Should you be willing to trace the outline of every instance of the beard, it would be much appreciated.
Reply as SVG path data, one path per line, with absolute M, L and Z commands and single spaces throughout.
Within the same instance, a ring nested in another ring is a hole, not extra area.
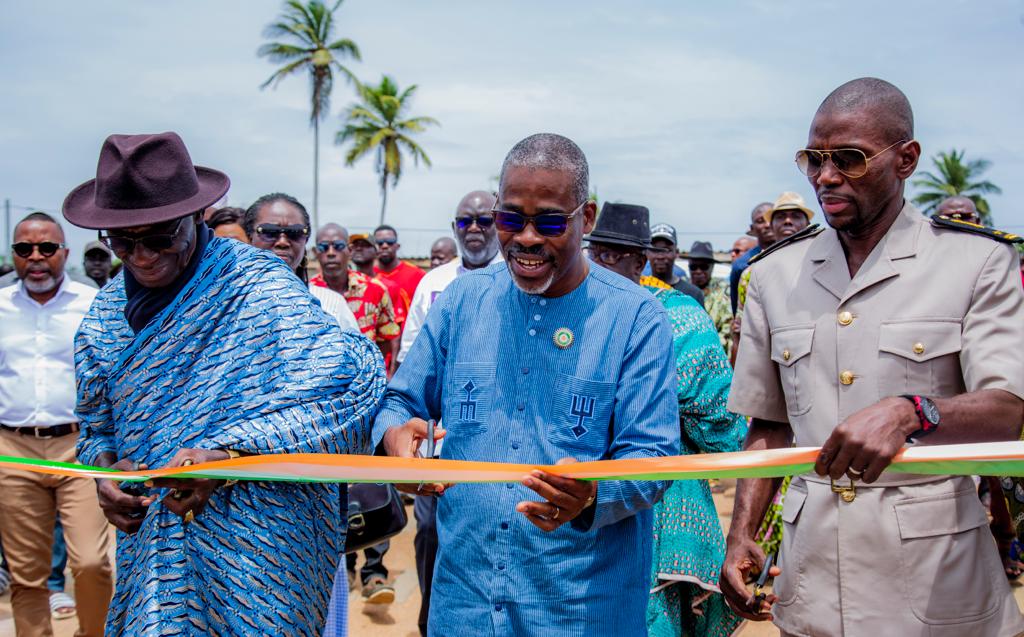
M 544 293 L 550 288 L 556 277 L 556 272 L 552 271 L 545 279 L 532 283 L 528 285 L 520 281 L 512 272 L 512 279 L 516 287 L 524 293 L 534 295 L 540 295 Z M 511 266 L 509 266 L 511 274 Z
M 51 272 L 45 279 L 38 280 L 26 278 L 22 280 L 25 289 L 32 293 L 39 294 L 44 294 L 52 291 L 59 285 L 60 280 L 54 277 Z
M 471 249 L 464 243 L 460 246 L 462 251 L 462 259 L 467 263 L 471 265 L 478 266 L 484 265 L 490 261 L 497 253 L 500 248 L 496 235 L 492 241 L 483 243 L 481 247 L 475 250 Z

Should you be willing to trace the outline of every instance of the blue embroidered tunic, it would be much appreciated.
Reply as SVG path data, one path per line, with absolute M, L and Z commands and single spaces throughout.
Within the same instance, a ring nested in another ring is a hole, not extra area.
M 231 449 L 253 454 L 296 452 L 368 453 L 371 423 L 386 384 L 379 350 L 361 336 L 343 333 L 278 257 L 233 240 L 212 239 L 193 277 L 170 304 L 135 335 L 124 318 L 124 282 L 120 277 L 100 291 L 76 338 L 80 461 L 92 464 L 103 451 L 160 468 L 181 448 Z M 107 619 L 107 635 L 318 635 L 324 624 L 332 577 L 344 544 L 343 486 L 252 482 L 216 489 L 204 511 L 188 527 L 157 500 L 148 510 L 140 531 L 136 535 L 117 534 L 117 586 Z
M 374 441 L 379 442 L 387 429 L 413 417 L 442 418 L 448 432 L 441 455 L 449 459 L 550 464 L 569 456 L 579 460 L 656 457 L 678 454 L 680 440 L 671 328 L 661 305 L 641 287 L 600 267 L 593 267 L 580 287 L 559 298 L 546 298 L 519 291 L 503 262 L 456 278 L 431 307 L 425 325 L 391 384 L 374 426 Z M 540 530 L 514 509 L 518 501 L 542 499 L 520 484 L 458 484 L 438 501 L 439 550 L 435 570 L 429 625 L 430 634 L 584 636 L 644 636 L 652 537 L 652 507 L 667 486 L 663 482 L 623 481 L 600 483 L 595 507 L 549 534 Z

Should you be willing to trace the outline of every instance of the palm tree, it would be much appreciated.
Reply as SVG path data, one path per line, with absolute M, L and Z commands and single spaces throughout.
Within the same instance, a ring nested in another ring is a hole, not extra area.
M 339 72 L 349 81 L 358 83 L 353 74 L 339 60 L 346 57 L 361 61 L 361 56 L 357 45 L 350 39 L 332 39 L 335 22 L 334 15 L 343 0 L 339 0 L 329 9 L 321 0 L 310 0 L 304 3 L 297 0 L 287 0 L 277 21 L 267 26 L 263 34 L 268 38 L 280 38 L 284 40 L 265 43 L 258 50 L 258 55 L 274 63 L 285 63 L 260 86 L 262 90 L 273 84 L 275 88 L 288 75 L 305 72 L 309 74 L 311 89 L 311 123 L 314 129 L 314 182 L 312 222 L 314 229 L 318 227 L 319 172 L 319 123 L 328 113 L 335 72 Z
M 349 106 L 344 115 L 344 127 L 337 133 L 335 144 L 342 145 L 350 141 L 352 145 L 345 157 L 346 166 L 352 166 L 359 159 L 373 151 L 376 156 L 376 170 L 379 175 L 382 200 L 380 223 L 384 222 L 387 199 L 387 187 L 390 180 L 392 188 L 396 185 L 401 175 L 403 150 L 411 155 L 416 166 L 421 159 L 429 168 L 432 164 L 424 149 L 409 136 L 424 131 L 427 125 L 440 125 L 436 119 L 429 117 L 410 117 L 404 119 L 417 86 L 412 85 L 400 93 L 393 79 L 385 75 L 378 86 L 358 84 L 362 101 Z
M 974 202 L 983 224 L 991 225 L 991 209 L 983 194 L 1001 194 L 1001 189 L 987 180 L 978 180 L 979 176 L 991 166 L 991 162 L 984 159 L 977 159 L 964 163 L 963 159 L 965 152 L 953 149 L 948 153 L 941 151 L 931 160 L 938 171 L 938 175 L 923 170 L 920 178 L 913 180 L 914 185 L 925 190 L 914 197 L 913 202 L 924 207 L 925 212 L 932 212 L 945 198 L 957 195 L 968 197 Z

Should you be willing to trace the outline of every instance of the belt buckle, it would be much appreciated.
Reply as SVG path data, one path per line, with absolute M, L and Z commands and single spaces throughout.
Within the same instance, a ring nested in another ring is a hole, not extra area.
M 35 438 L 40 439 L 51 439 L 55 437 L 52 434 L 48 435 L 42 435 L 38 432 L 43 429 L 49 430 L 50 428 L 35 427 L 37 428 L 33 428 L 33 434 Z
M 849 503 L 853 502 L 856 497 L 856 490 L 854 482 L 852 478 L 850 478 L 849 486 L 837 485 L 836 481 L 830 478 L 831 486 L 831 491 L 834 493 L 838 493 L 844 502 Z

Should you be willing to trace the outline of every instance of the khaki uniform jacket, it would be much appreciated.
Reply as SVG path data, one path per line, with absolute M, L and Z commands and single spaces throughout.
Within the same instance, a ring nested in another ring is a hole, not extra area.
M 842 420 L 886 397 L 912 393 L 938 398 L 986 389 L 1000 389 L 1024 398 L 1024 296 L 1017 273 L 1017 255 L 1011 246 L 985 237 L 932 226 L 912 205 L 908 203 L 852 280 L 837 233 L 832 228 L 779 249 L 753 265 L 729 409 L 748 416 L 792 424 L 797 446 L 821 446 Z M 1024 622 L 1012 597 L 982 508 L 970 478 L 919 476 L 886 472 L 875 485 L 858 485 L 855 499 L 848 503 L 831 490 L 829 480 L 813 473 L 795 478 L 783 503 L 784 531 L 773 616 L 778 627 L 793 635 L 899 636 L 999 636 L 1024 633 Z

